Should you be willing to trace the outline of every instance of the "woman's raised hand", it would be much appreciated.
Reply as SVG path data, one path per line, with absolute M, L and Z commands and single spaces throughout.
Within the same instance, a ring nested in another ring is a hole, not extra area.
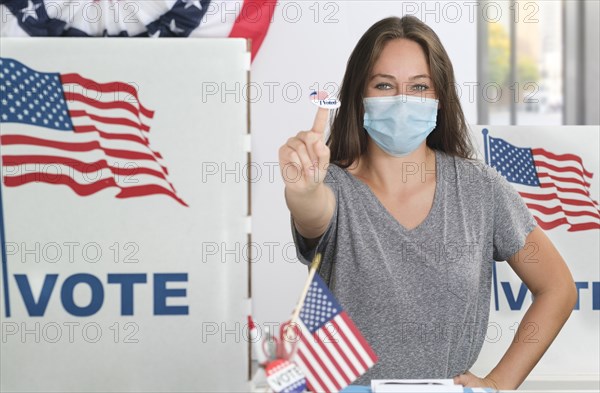
M 279 161 L 280 169 L 287 191 L 296 192 L 302 194 L 308 194 L 315 190 L 323 183 L 329 163 L 330 155 L 330 149 L 325 143 L 325 131 L 327 124 L 330 109 L 319 107 L 311 130 L 307 131 L 300 131 L 297 135 L 290 138 L 279 148 Z

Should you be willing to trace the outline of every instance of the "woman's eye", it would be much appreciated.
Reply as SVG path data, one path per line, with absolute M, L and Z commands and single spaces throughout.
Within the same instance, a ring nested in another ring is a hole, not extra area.
M 412 89 L 416 91 L 424 91 L 428 89 L 429 87 L 426 85 L 422 84 L 412 85 Z
M 388 90 L 392 88 L 392 86 L 388 83 L 379 83 L 374 87 L 380 90 Z

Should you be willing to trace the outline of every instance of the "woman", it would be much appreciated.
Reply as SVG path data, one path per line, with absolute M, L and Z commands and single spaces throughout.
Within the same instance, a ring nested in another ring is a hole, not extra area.
M 516 191 L 491 167 L 472 159 L 472 149 L 455 85 L 452 64 L 437 35 L 416 17 L 382 19 L 365 33 L 350 56 L 340 93 L 341 105 L 333 121 L 327 142 L 322 141 L 329 111 L 320 108 L 312 128 L 289 139 L 278 151 L 298 256 L 307 265 L 317 250 L 323 254 L 320 273 L 378 355 L 379 362 L 354 383 L 367 385 L 372 378 L 451 378 L 463 385 L 516 390 L 542 356 L 571 313 L 577 297 L 574 281 L 562 257 L 539 227 Z M 468 372 L 478 357 L 487 331 L 491 288 L 492 260 L 507 261 L 536 298 L 519 324 L 518 335 L 531 337 L 531 341 L 514 340 L 496 367 L 482 378 Z

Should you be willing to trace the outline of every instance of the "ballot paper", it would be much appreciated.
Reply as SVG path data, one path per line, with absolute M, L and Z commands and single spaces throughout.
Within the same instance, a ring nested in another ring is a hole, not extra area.
M 453 379 L 388 379 L 384 380 L 371 380 L 371 389 L 373 393 L 442 393 L 463 392 L 463 386 L 454 384 Z

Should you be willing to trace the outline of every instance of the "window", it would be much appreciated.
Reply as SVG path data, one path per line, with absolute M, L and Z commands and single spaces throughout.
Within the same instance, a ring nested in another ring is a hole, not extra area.
M 482 1 L 478 30 L 478 64 L 481 93 L 478 105 L 479 124 L 499 125 L 558 125 L 565 124 L 564 117 L 564 52 L 563 47 L 564 35 L 565 5 L 563 1 L 502 0 L 502 1 Z

